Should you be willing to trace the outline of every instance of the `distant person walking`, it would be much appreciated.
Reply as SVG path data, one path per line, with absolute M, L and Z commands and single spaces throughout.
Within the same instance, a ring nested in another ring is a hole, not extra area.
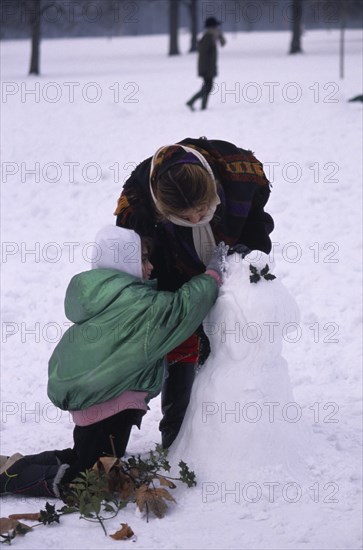
M 199 57 L 198 60 L 198 75 L 202 77 L 204 81 L 201 90 L 192 97 L 186 104 L 194 112 L 194 104 L 197 99 L 202 99 L 201 108 L 204 111 L 207 107 L 208 98 L 213 86 L 213 80 L 217 73 L 217 40 L 224 47 L 226 40 L 220 29 L 221 22 L 213 17 L 208 17 L 205 22 L 205 32 L 199 41 L 198 46 Z

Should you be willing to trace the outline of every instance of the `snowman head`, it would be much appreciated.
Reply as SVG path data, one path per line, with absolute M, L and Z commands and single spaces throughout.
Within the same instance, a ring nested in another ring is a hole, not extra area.
M 294 299 L 279 279 L 274 276 L 275 265 L 266 254 L 259 251 L 253 251 L 243 259 L 239 254 L 233 254 L 227 258 L 227 272 L 216 303 L 204 322 L 204 329 L 209 338 L 213 355 L 227 355 L 234 360 L 240 360 L 252 355 L 260 360 L 281 353 L 283 335 L 298 329 L 299 315 L 298 308 Z

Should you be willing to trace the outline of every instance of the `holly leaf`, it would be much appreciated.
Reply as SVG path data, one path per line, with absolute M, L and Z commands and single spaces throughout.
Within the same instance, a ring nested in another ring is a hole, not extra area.
M 261 276 L 265 276 L 269 271 L 269 267 L 267 263 L 264 268 L 260 271 Z
M 158 458 L 160 466 L 166 471 L 169 472 L 171 468 L 171 467 L 167 459 L 168 454 L 169 450 L 168 449 L 164 449 L 160 444 L 156 444 L 155 449 L 156 453 L 158 454 Z
M 258 272 L 257 268 L 251 264 L 250 263 L 249 268 L 252 274 L 257 274 Z
M 276 279 L 276 276 L 270 273 L 269 273 L 265 275 L 264 274 L 264 279 L 267 280 L 272 280 Z
M 134 534 L 134 533 L 130 526 L 126 523 L 121 523 L 122 528 L 111 535 L 109 536 L 115 540 L 125 540 L 131 538 Z
M 257 273 L 252 275 L 248 278 L 250 278 L 250 282 L 252 283 L 256 283 L 261 279 L 260 275 L 258 275 Z
M 54 523 L 54 522 L 59 523 L 59 515 L 55 509 L 55 505 L 52 505 L 48 503 L 50 502 L 46 502 L 45 510 L 41 510 L 40 512 L 40 516 L 39 521 L 41 521 L 44 525 Z
M 194 471 L 190 470 L 188 466 L 185 462 L 181 460 L 178 465 L 179 465 L 180 471 L 180 478 L 182 482 L 186 483 L 188 487 L 191 487 L 196 485 L 196 477 Z

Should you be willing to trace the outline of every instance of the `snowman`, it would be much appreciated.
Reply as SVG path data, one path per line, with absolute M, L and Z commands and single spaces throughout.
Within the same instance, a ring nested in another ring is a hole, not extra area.
M 266 254 L 255 250 L 243 259 L 238 253 L 227 257 L 225 279 L 216 302 L 204 322 L 204 329 L 210 340 L 211 354 L 196 376 L 187 412 L 181 429 L 177 438 L 170 448 L 169 455 L 172 463 L 182 458 L 196 474 L 198 481 L 240 479 L 242 475 L 265 478 L 268 472 L 276 476 L 288 477 L 302 475 L 304 468 L 304 454 L 308 444 L 306 429 L 297 414 L 298 409 L 293 394 L 286 361 L 282 355 L 284 335 L 297 329 L 299 321 L 299 310 L 294 299 L 280 280 L 274 274 L 274 265 Z

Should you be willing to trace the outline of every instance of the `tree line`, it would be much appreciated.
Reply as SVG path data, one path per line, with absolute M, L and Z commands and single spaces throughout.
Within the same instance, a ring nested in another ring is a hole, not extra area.
M 303 52 L 302 37 L 304 18 L 311 16 L 312 10 L 316 13 L 325 14 L 326 23 L 332 22 L 343 29 L 348 18 L 362 21 L 362 0 L 289 0 L 280 0 L 285 3 L 286 11 L 289 15 L 286 22 L 290 26 L 291 36 L 287 54 L 297 54 Z M 2 20 L 7 15 L 15 14 L 15 6 L 25 9 L 25 15 L 18 24 L 29 27 L 31 37 L 31 53 L 29 74 L 40 75 L 40 43 L 42 35 L 42 26 L 46 14 L 46 22 L 52 20 L 56 23 L 56 18 L 63 13 L 66 8 L 72 7 L 72 1 L 64 2 L 59 0 L 2 0 Z M 179 42 L 179 32 L 181 25 L 181 10 L 183 10 L 183 26 L 185 26 L 185 11 L 188 15 L 187 24 L 190 34 L 190 43 L 189 52 L 197 51 L 198 36 L 200 20 L 207 14 L 206 7 L 227 6 L 226 2 L 207 3 L 200 0 L 148 0 L 148 10 L 153 6 L 156 11 L 165 8 L 168 12 L 168 29 L 169 37 L 168 56 L 180 55 Z M 127 0 L 103 0 L 101 5 L 104 18 L 104 34 L 115 32 L 115 28 L 109 28 L 119 25 L 118 30 L 122 32 L 122 24 L 136 22 L 135 13 L 144 4 Z M 73 3 L 84 8 L 93 8 L 90 12 L 85 12 L 89 21 L 96 21 L 97 11 L 97 1 L 89 2 L 85 0 L 78 0 Z M 249 0 L 236 0 L 231 4 L 238 13 L 245 13 L 252 4 Z M 75 16 L 72 21 L 68 12 L 69 25 L 76 25 Z M 255 9 L 259 7 L 258 0 L 254 4 Z M 227 15 L 225 15 L 225 27 L 227 27 Z M 223 12 L 219 14 L 223 23 Z M 248 30 L 253 30 L 253 26 Z

